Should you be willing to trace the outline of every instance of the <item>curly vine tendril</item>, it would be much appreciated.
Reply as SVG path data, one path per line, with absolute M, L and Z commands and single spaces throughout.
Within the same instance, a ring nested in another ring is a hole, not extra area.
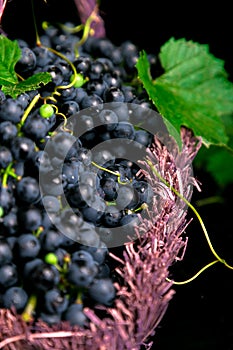
M 149 165 L 153 173 L 168 187 L 182 200 L 183 200 L 188 207 L 193 211 L 197 218 L 202 228 L 205 237 L 209 247 L 213 255 L 215 256 L 216 260 L 213 261 L 209 263 L 199 270 L 195 275 L 188 279 L 183 281 L 174 281 L 168 278 L 167 277 L 167 281 L 172 282 L 177 285 L 181 285 L 186 284 L 192 281 L 197 278 L 200 274 L 213 265 L 219 262 L 223 264 L 228 268 L 232 270 L 233 270 L 233 266 L 229 265 L 226 261 L 219 256 L 213 247 L 212 243 L 211 242 L 206 228 L 202 219 L 200 215 L 193 205 L 185 198 L 173 187 L 160 175 L 153 164 L 150 160 L 146 159 L 147 164 Z

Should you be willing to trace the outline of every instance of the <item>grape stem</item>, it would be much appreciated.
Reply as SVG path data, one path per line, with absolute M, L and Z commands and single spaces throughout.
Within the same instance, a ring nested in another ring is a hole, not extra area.
M 22 318 L 25 322 L 29 322 L 32 321 L 33 317 L 32 315 L 34 310 L 35 310 L 37 302 L 37 298 L 33 293 L 29 298 L 29 299 L 25 308 L 21 316 L 22 316 Z
M 24 124 L 27 118 L 31 111 L 34 107 L 40 98 L 41 97 L 40 94 L 37 94 L 32 100 L 29 105 L 26 109 L 23 115 L 19 124 L 20 129 Z
M 4 172 L 2 182 L 2 186 L 6 188 L 7 186 L 7 180 L 9 176 L 11 176 L 16 179 L 19 180 L 21 179 L 21 177 L 17 175 L 12 167 L 13 165 L 12 161 L 7 167 Z
M 115 172 L 106 168 L 103 167 L 99 165 L 93 161 L 92 160 L 91 164 L 96 167 L 100 169 L 101 170 L 105 171 L 114 175 L 117 176 L 117 180 L 119 184 L 126 185 L 130 182 L 122 182 L 120 178 L 121 174 L 119 172 Z

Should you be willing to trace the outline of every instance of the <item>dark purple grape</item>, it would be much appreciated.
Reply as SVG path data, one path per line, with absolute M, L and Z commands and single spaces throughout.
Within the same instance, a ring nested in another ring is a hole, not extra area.
M 19 73 L 23 73 L 28 72 L 33 70 L 36 66 L 37 61 L 36 60 L 36 56 L 32 49 L 31 49 L 28 47 L 22 47 L 21 50 L 21 57 L 17 63 L 16 64 L 16 71 Z
M 114 201 L 117 197 L 117 192 L 119 188 L 119 186 L 118 182 L 114 179 L 110 177 L 109 178 L 103 179 L 101 182 L 101 186 L 103 190 L 104 194 L 104 199 L 107 201 Z
M 122 87 L 122 84 L 120 79 L 118 75 L 113 72 L 109 73 L 111 72 L 106 72 L 103 76 L 103 78 L 102 78 L 106 83 L 109 88 L 111 87 L 115 87 L 120 88 Z
M 11 150 L 14 157 L 16 161 L 23 161 L 27 160 L 32 156 L 34 149 L 35 146 L 33 141 L 30 138 L 21 136 L 23 137 L 16 137 L 16 138 L 12 140 L 11 146 Z
M 44 300 L 44 304 L 43 302 L 45 314 L 46 313 L 51 314 L 61 314 L 67 309 L 69 301 L 66 295 L 63 295 L 61 291 L 55 288 L 47 291 L 46 292 L 43 298 Z
M 80 209 L 86 207 L 88 202 L 91 202 L 94 196 L 94 192 L 92 187 L 90 185 L 84 184 L 80 183 L 82 184 L 76 184 L 69 189 L 66 194 L 67 200 L 71 207 L 80 208 Z
M 97 275 L 98 270 L 96 264 L 94 264 L 94 262 L 87 263 L 82 265 L 78 263 L 75 262 L 70 264 L 67 275 L 67 280 L 72 284 L 78 287 L 87 288 L 88 288 L 91 283 L 96 275 Z
M 5 145 L 9 145 L 12 139 L 13 140 L 16 136 L 18 131 L 16 125 L 15 125 L 10 121 L 5 121 L 0 123 L 0 140 L 1 144 Z
M 133 186 L 125 185 L 121 185 L 117 193 L 116 203 L 118 208 L 121 210 L 128 209 L 132 210 L 136 208 L 138 206 L 139 202 L 139 198 L 138 193 L 134 190 Z
M 134 127 L 131 123 L 127 122 L 119 122 L 112 132 L 113 137 L 116 138 L 125 138 L 129 140 L 133 140 L 135 137 L 135 131 Z
M 90 95 L 84 96 L 81 101 L 80 104 L 81 104 L 81 108 L 84 109 L 88 108 L 93 111 L 97 111 L 102 110 L 103 106 L 103 99 L 98 95 L 94 93 L 93 93 Z
M 59 101 L 63 102 L 72 101 L 75 99 L 76 95 L 76 88 L 73 86 L 70 87 L 65 89 L 62 89 L 61 91 L 61 95 L 59 97 Z M 63 84 L 68 86 L 69 84 L 68 80 L 67 82 L 63 82 Z
M 59 272 L 55 266 L 49 264 L 43 263 L 44 264 L 40 264 L 34 268 L 30 276 L 29 277 L 29 283 L 31 283 L 31 287 L 36 290 L 43 292 L 53 288 L 58 285 L 60 278 Z
M 23 230 L 27 232 L 31 232 L 35 231 L 41 226 L 42 222 L 42 215 L 41 211 L 37 208 L 29 207 L 30 208 L 21 207 L 18 212 L 18 221 L 20 226 Z
M 15 203 L 15 199 L 13 191 L 10 187 L 2 187 L 4 186 L 0 187 L 0 208 L 2 208 L 3 212 L 4 215 L 8 214 L 12 207 L 13 207 Z
M 76 140 L 76 138 L 68 132 L 59 132 L 54 136 L 52 140 L 53 155 L 55 158 L 55 156 L 59 158 L 64 159 L 67 153 L 70 149 Z
M 7 241 L 4 239 L 0 238 L 0 266 L 10 263 L 12 260 L 13 256 L 11 248 Z
M 8 98 L 1 104 L 0 105 L 0 121 L 9 121 L 15 124 L 19 123 L 22 115 L 23 115 L 24 109 L 20 103 L 17 99 L 9 98 Z
M 45 322 L 49 325 L 51 326 L 54 325 L 59 324 L 61 320 L 61 315 L 57 313 L 55 314 L 48 314 L 43 312 L 39 312 L 38 319 L 40 319 Z
M 43 204 L 47 212 L 51 213 L 55 213 L 59 212 L 61 205 L 59 199 L 57 197 L 49 195 L 43 197 Z
M 93 299 L 98 303 L 108 306 L 112 305 L 116 295 L 116 290 L 111 279 L 112 278 L 95 278 L 89 287 L 88 292 L 92 299 Z
M 83 88 L 77 88 L 76 91 L 76 95 L 75 100 L 80 106 L 82 101 L 85 97 L 89 96 L 88 95 L 85 89 Z
M 87 73 L 88 69 L 89 70 L 91 63 L 91 58 L 87 56 L 82 56 L 78 57 L 74 62 L 74 66 L 76 67 L 78 73 L 82 73 L 83 74 Z
M 10 148 L 8 148 L 4 146 L 0 146 L 0 168 L 4 169 L 7 168 L 7 167 L 13 160 L 12 154 L 9 149 Z
M 53 64 L 51 64 L 44 67 L 43 70 L 49 73 L 51 73 L 50 74 L 52 78 L 52 83 L 53 83 L 57 86 L 62 84 L 64 79 L 62 69 L 57 66 Z
M 94 227 L 89 227 L 89 229 L 84 229 L 84 225 L 83 225 L 80 231 L 79 236 L 79 241 L 82 245 L 94 247 L 98 247 L 100 243 L 100 239 L 99 236 L 96 231 Z M 88 222 L 86 223 L 90 225 L 90 222 Z
M 15 252 L 18 258 L 21 259 L 33 259 L 37 257 L 40 251 L 41 246 L 39 241 L 37 237 L 32 234 L 28 233 L 24 233 L 26 234 L 21 234 L 17 239 L 15 243 Z
M 67 321 L 73 326 L 77 325 L 83 327 L 87 326 L 89 322 L 87 321 L 89 321 L 85 314 L 83 312 L 83 306 L 80 304 L 74 304 L 70 305 L 65 313 L 64 318 Z
M 134 141 L 138 142 L 141 145 L 145 147 L 147 147 L 151 144 L 153 137 L 153 135 L 148 132 L 144 130 L 136 130 L 135 132 L 135 136 Z
M 23 109 L 27 109 L 26 108 L 30 102 L 31 100 L 31 99 L 30 95 L 26 93 L 24 93 L 20 94 L 17 98 L 18 102 L 22 105 Z
M 82 209 L 82 213 L 84 220 L 85 220 L 92 223 L 96 225 L 100 222 L 105 210 L 106 206 L 105 201 L 97 194 L 96 194 L 91 202 L 88 203 L 88 206 L 87 206 Z
M 124 94 L 120 88 L 115 86 L 112 86 L 104 90 L 103 98 L 104 102 L 119 102 L 123 103 L 124 101 Z
M 135 99 L 136 95 L 136 91 L 134 87 L 130 86 L 122 86 L 121 88 L 124 94 L 124 96 L 125 102 L 129 103 L 133 101 Z
M 18 222 L 16 210 L 12 209 L 8 214 L 4 216 L 4 220 L 3 221 L 0 225 L 1 232 L 6 235 L 6 237 L 15 235 L 18 231 Z
M 132 213 L 132 214 L 125 215 L 121 218 L 120 223 L 120 224 L 122 227 L 122 233 L 125 233 L 126 235 L 130 235 L 135 233 L 135 227 L 136 227 L 140 224 L 140 220 L 137 214 L 136 213 Z
M 139 195 L 139 200 L 142 205 L 142 203 L 146 203 L 148 204 L 152 202 L 154 194 L 152 187 L 145 181 L 135 181 L 134 183 L 133 181 L 133 186 L 135 190 L 136 190 Z
M 28 176 L 27 177 L 23 177 L 20 181 L 17 182 L 16 187 L 17 197 L 18 195 L 19 200 L 25 203 L 30 203 L 30 204 L 34 203 L 39 200 L 40 195 L 40 191 L 39 184 L 35 178 Z
M 69 117 L 74 115 L 74 114 L 79 112 L 80 108 L 78 103 L 74 100 L 69 100 L 71 101 L 67 101 L 61 104 L 61 108 L 60 109 L 62 113 L 66 115 L 66 117 Z M 76 91 L 75 93 L 75 98 L 76 96 Z
M 103 264 L 98 265 L 98 273 L 96 277 L 97 279 L 102 278 L 111 278 L 111 272 L 110 268 L 107 263 L 103 263 Z
M 99 79 L 101 78 L 104 72 L 104 65 L 99 61 L 96 60 L 92 61 L 89 68 L 88 73 L 87 73 L 90 80 L 94 80 Z
M 102 97 L 105 90 L 108 87 L 106 82 L 102 79 L 95 79 L 97 80 L 92 80 L 88 81 L 86 85 L 86 89 L 89 95 L 93 93 L 101 97 Z
M 5 290 L 12 286 L 13 286 L 17 283 L 18 279 L 18 274 L 16 265 L 12 263 L 7 263 L 9 264 L 5 264 L 0 267 L 0 290 Z
M 24 133 L 24 135 L 35 141 L 38 141 L 44 138 L 49 130 L 49 127 L 48 122 L 46 118 L 42 118 L 39 114 L 40 113 L 36 113 L 28 116 L 22 128 L 22 130 Z
M 63 238 L 62 234 L 58 231 L 50 229 L 50 230 L 45 231 L 41 234 L 40 235 L 39 239 L 41 246 L 42 250 L 46 252 L 52 252 L 56 250 L 62 243 L 63 242 Z
M 111 131 L 115 129 L 117 125 L 118 121 L 118 117 L 116 113 L 114 111 L 107 109 L 103 109 L 99 114 L 98 116 L 101 123 L 102 128 L 106 129 L 107 131 Z
M 57 65 L 62 72 L 62 74 L 64 78 L 64 80 L 69 80 L 70 77 L 72 73 L 72 71 L 69 63 L 59 58 L 60 59 L 56 60 L 56 67 Z
M 26 282 L 29 280 L 34 270 L 36 270 L 38 266 L 43 265 L 44 261 L 39 258 L 35 258 L 35 259 L 29 261 L 24 264 L 23 269 L 23 276 Z
M 36 61 L 37 67 L 42 67 L 42 68 L 50 64 L 52 64 L 52 56 L 51 52 L 47 49 L 43 47 L 39 46 L 35 46 L 37 47 L 33 48 L 33 51 L 36 57 Z
M 14 286 L 15 287 L 11 287 L 8 289 L 6 291 L 3 295 L 3 307 L 8 309 L 13 307 L 17 310 L 15 311 L 19 312 L 19 313 L 23 311 L 26 305 L 28 300 L 28 296 L 26 292 L 22 287 Z
M 84 245 L 84 246 L 81 245 L 80 251 L 87 253 L 89 253 L 94 260 L 100 265 L 100 264 L 104 263 L 105 260 L 108 254 L 108 249 L 105 243 L 101 241 L 98 247 L 94 246 L 88 246 Z M 73 261 L 73 257 L 75 253 L 72 255 L 72 259 Z
M 121 218 L 122 218 L 122 212 L 115 206 L 107 206 L 107 207 L 102 218 L 102 223 L 103 221 L 104 226 L 111 227 L 115 227 L 119 226 Z
M 54 170 L 52 170 L 48 172 L 44 172 L 40 174 L 40 184 L 44 194 L 46 195 L 55 196 L 55 197 L 58 196 L 62 195 L 64 190 L 63 189 L 65 186 L 64 179 L 60 170 L 58 169 Z
M 68 163 L 64 163 L 63 167 L 62 168 L 62 176 L 66 184 L 75 184 L 77 183 L 79 179 L 80 163 L 81 162 L 70 162 Z

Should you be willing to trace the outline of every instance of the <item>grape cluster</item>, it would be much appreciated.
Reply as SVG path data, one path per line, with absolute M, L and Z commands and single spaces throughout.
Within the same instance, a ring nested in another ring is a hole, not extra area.
M 143 156 L 144 149 L 150 146 L 153 140 L 153 133 L 140 127 L 142 121 L 151 131 L 152 123 L 149 112 L 153 109 L 143 89 L 138 89 L 133 83 L 136 78 L 135 64 L 138 57 L 138 48 L 128 40 L 117 47 L 108 38 L 98 39 L 90 37 L 76 50 L 80 37 L 56 26 L 49 26 L 40 37 L 42 45 L 31 47 L 22 39 L 18 39 L 22 54 L 15 68 L 19 76 L 26 78 L 38 72 L 50 72 L 52 81 L 39 89 L 23 93 L 14 99 L 0 91 L 0 280 L 0 308 L 13 308 L 27 320 L 40 318 L 49 324 L 55 324 L 62 320 L 85 327 L 89 322 L 83 312 L 85 306 L 100 304 L 107 306 L 113 306 L 116 294 L 109 256 L 109 246 L 125 241 L 139 221 L 139 215 L 153 200 L 153 191 L 140 173 L 136 160 Z M 155 56 L 148 55 L 154 72 L 159 68 Z M 130 146 L 130 156 L 126 151 Z

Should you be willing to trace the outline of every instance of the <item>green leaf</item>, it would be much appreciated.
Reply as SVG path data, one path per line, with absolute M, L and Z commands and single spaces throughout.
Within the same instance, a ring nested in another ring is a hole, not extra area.
M 0 35 L 0 85 L 9 85 L 17 83 L 18 80 L 15 71 L 15 65 L 20 58 L 21 56 L 21 51 L 18 45 L 17 41 L 13 41 L 9 40 L 6 36 Z
M 23 93 L 27 91 L 35 90 L 40 88 L 41 84 L 44 85 L 51 81 L 52 79 L 51 75 L 47 72 L 38 73 L 34 75 L 23 81 L 18 81 L 17 75 L 15 71 L 15 66 L 21 56 L 21 51 L 17 41 L 12 41 L 6 37 L 0 34 L 0 83 L 2 91 L 7 95 L 9 95 L 14 98 Z
M 43 73 L 38 73 L 34 75 L 23 81 L 18 82 L 17 84 L 13 84 L 5 86 L 2 87 L 3 92 L 7 95 L 7 94 L 15 98 L 19 95 L 23 93 L 28 91 L 35 90 L 41 87 L 41 84 L 44 85 L 51 81 L 51 75 L 47 72 L 41 72 Z
M 226 188 L 229 184 L 233 184 L 233 150 L 232 152 L 233 146 L 233 115 L 227 115 L 223 117 L 223 122 L 227 131 L 227 134 L 229 138 L 228 147 L 227 149 L 218 147 L 212 146 L 208 149 L 202 147 L 195 158 L 193 164 L 195 168 L 209 173 L 215 181 L 218 186 L 222 189 Z
M 227 80 L 227 74 L 224 68 L 224 62 L 211 55 L 207 45 L 203 45 L 182 39 L 176 40 L 172 37 L 160 50 L 159 58 L 164 69 L 165 73 L 153 81 L 150 74 L 150 65 L 145 51 L 141 52 L 136 66 L 139 78 L 142 82 L 150 98 L 157 108 L 159 112 L 163 117 L 169 132 L 175 139 L 179 145 L 181 145 L 180 132 L 180 127 L 184 126 L 192 130 L 196 136 L 202 137 L 203 144 L 207 147 L 214 145 L 223 146 L 227 144 L 228 140 L 222 117 L 233 113 L 233 84 Z

